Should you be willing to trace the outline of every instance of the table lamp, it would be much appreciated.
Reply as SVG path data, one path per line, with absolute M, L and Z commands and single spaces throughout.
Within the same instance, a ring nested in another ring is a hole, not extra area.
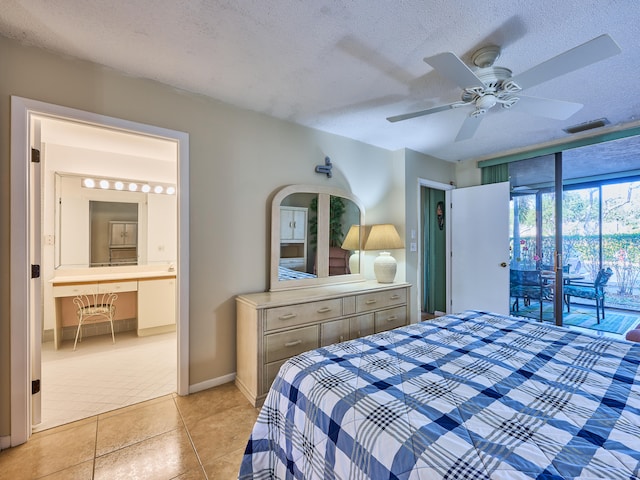
M 350 273 L 355 274 L 359 273 L 360 251 L 363 243 L 360 239 L 362 230 L 360 225 L 352 225 L 349 230 L 341 246 L 342 249 L 353 252 L 349 259 L 349 265 Z
M 393 224 L 380 224 L 372 226 L 365 244 L 364 250 L 379 250 L 381 254 L 374 260 L 374 273 L 378 283 L 391 283 L 394 281 L 397 269 L 397 262 L 387 250 L 394 249 L 404 248 L 404 244 Z

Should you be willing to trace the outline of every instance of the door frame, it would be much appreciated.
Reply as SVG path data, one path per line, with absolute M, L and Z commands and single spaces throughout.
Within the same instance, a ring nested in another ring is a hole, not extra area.
M 416 225 L 420 226 L 423 213 L 420 197 L 422 187 L 445 191 L 445 204 L 450 206 L 450 200 L 451 190 L 455 189 L 454 185 L 442 183 L 422 178 L 418 178 L 417 193 L 417 210 L 418 216 Z M 424 234 L 422 228 L 418 228 L 417 243 L 418 262 L 417 267 L 417 281 L 416 290 L 419 316 L 422 310 L 422 290 L 424 287 L 422 283 L 424 263 L 422 247 Z M 451 247 L 450 236 L 450 220 L 449 215 L 445 215 L 445 238 L 446 250 L 445 252 L 446 258 L 450 258 Z M 449 303 L 450 295 L 451 275 L 449 262 L 447 262 L 446 273 L 446 285 L 445 290 L 447 309 L 445 313 L 449 313 Z
M 31 195 L 30 179 L 31 151 L 31 119 L 33 115 L 54 117 L 137 134 L 168 139 L 176 142 L 178 146 L 177 152 L 178 258 L 176 273 L 177 301 L 177 394 L 185 395 L 189 394 L 189 313 L 188 304 L 189 282 L 189 135 L 186 133 L 19 97 L 11 96 L 11 187 L 10 270 L 11 386 L 11 421 L 10 444 L 15 446 L 27 441 L 31 435 L 31 389 L 32 321 L 31 298 L 35 294 L 30 275 Z

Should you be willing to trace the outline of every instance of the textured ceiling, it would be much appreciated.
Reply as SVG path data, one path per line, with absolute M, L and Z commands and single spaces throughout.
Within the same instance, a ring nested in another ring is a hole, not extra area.
M 614 128 L 636 122 L 640 114 L 640 6 L 637 0 L 536 0 L 491 1 L 449 0 L 200 0 L 1 0 L 0 34 L 29 44 L 108 66 L 134 76 L 149 78 L 185 90 L 209 96 L 237 106 L 393 150 L 405 147 L 450 161 L 484 157 L 568 137 L 562 128 L 606 116 Z M 604 33 L 608 33 L 621 48 L 623 53 L 528 89 L 526 94 L 584 104 L 584 108 L 567 120 L 552 120 L 518 111 L 495 108 L 486 115 L 473 138 L 458 142 L 453 141 L 468 111 L 457 109 L 396 123 L 387 122 L 386 117 L 459 101 L 461 90 L 422 60 L 426 57 L 451 50 L 470 66 L 471 54 L 478 48 L 492 43 L 503 47 L 496 65 L 509 67 L 515 75 Z

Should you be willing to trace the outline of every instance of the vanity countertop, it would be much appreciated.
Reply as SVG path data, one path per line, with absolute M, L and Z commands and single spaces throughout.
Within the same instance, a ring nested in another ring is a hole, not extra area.
M 176 278 L 176 273 L 175 269 L 170 271 L 168 268 L 160 269 L 146 269 L 130 270 L 125 267 L 117 267 L 117 272 L 112 269 L 99 271 L 93 269 L 81 271 L 77 270 L 57 273 L 49 282 L 54 285 L 58 285 L 76 283 L 87 283 L 116 281 L 123 281 L 156 278 Z

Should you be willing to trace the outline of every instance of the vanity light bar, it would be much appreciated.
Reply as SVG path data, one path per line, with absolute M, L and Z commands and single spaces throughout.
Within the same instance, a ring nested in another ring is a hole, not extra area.
M 174 185 L 169 184 L 151 183 L 138 182 L 126 180 L 122 180 L 102 178 L 96 178 L 86 177 L 82 179 L 82 187 L 88 188 L 95 189 L 93 188 L 116 190 L 120 191 L 127 190 L 133 192 L 151 193 L 172 195 L 176 193 L 176 189 Z

